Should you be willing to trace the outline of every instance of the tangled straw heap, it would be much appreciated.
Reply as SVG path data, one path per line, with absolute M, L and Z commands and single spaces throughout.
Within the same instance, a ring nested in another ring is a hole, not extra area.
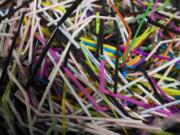
M 0 94 L 1 98 L 0 111 L 0 134 L 4 135 L 8 134 L 13 135 L 37 135 L 83 134 L 110 135 L 146 135 L 150 134 L 165 135 L 175 135 L 180 133 L 180 53 L 180 11 L 179 0 L 174 1 L 166 0 L 72 0 L 19 0 L 15 1 L 3 0 L 0 4 L 0 68 L 1 72 L 0 79 Z

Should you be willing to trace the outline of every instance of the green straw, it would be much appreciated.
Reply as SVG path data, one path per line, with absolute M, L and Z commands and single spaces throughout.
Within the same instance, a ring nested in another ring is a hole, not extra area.
M 147 15 L 148 16 L 149 15 L 151 7 L 153 6 L 153 0 L 151 0 L 150 3 L 147 8 L 145 13 L 142 15 L 142 19 L 138 28 L 133 38 L 131 44 L 130 42 L 130 47 L 129 45 L 128 51 L 125 57 L 124 59 L 123 57 L 123 62 L 127 57 L 127 56 L 132 48 L 133 44 L 134 44 L 135 40 L 137 37 L 144 23 L 144 21 Z

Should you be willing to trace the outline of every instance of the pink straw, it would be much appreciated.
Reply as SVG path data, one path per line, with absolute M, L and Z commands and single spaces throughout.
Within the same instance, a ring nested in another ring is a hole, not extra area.
M 88 92 L 86 88 L 84 88 L 78 80 L 70 71 L 70 70 L 67 69 L 69 68 L 64 68 L 66 67 L 63 68 L 65 72 L 72 81 L 77 85 L 84 95 L 86 95 L 86 96 L 88 99 L 90 101 L 97 111 L 105 111 L 109 108 L 105 107 L 99 106 L 94 99 Z
M 100 84 L 99 88 L 102 93 L 105 94 L 109 95 L 113 97 L 118 98 L 118 99 L 127 101 L 142 107 L 146 109 L 149 108 L 153 107 L 151 106 L 153 105 L 149 105 L 144 103 L 128 97 L 124 96 L 120 94 L 119 93 L 115 94 L 110 91 L 106 89 L 105 90 L 104 83 L 104 69 L 105 61 L 102 60 L 100 63 Z M 160 110 L 157 112 L 163 113 L 167 115 L 171 115 L 171 113 L 164 110 Z

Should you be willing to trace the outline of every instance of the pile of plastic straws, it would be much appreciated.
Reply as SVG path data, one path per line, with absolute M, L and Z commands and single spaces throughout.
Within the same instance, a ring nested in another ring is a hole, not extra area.
M 86 134 L 93 135 L 176 135 L 180 134 L 180 0 L 1 0 L 0 3 L 0 135 L 67 135 L 65 134 L 80 135 Z

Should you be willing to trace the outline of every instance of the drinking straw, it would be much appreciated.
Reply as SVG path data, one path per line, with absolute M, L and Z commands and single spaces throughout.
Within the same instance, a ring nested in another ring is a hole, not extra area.
M 27 90 L 30 86 L 31 82 L 34 78 L 34 77 L 36 74 L 46 54 L 56 34 L 58 30 L 58 28 L 69 16 L 82 1 L 83 0 L 79 0 L 74 3 L 73 4 L 71 7 L 64 15 L 58 23 L 56 27 L 53 32 L 53 33 L 49 39 L 43 50 L 43 52 L 42 52 L 38 62 L 34 68 L 32 72 L 31 76 L 28 81 L 26 85 Z
M 1 85 L 2 84 L 5 83 L 6 79 L 5 75 L 6 77 L 6 72 L 9 64 L 12 58 L 12 54 L 15 47 L 16 41 L 18 37 L 22 23 L 24 18 L 24 14 L 23 14 L 20 20 L 20 21 L 17 32 L 16 33 L 13 38 L 13 39 L 9 52 L 9 54 L 8 54 L 6 62 L 4 66 L 0 80 Z
M 127 50 L 126 48 L 127 52 L 126 52 L 124 57 L 123 60 L 125 62 L 125 60 L 129 52 L 130 50 L 131 52 L 131 49 L 135 41 L 135 40 L 137 37 L 143 25 L 145 19 L 148 15 L 150 12 L 150 10 L 153 5 L 153 0 L 150 0 L 149 4 L 145 12 L 142 17 L 142 19 L 136 32 L 128 48 Z M 124 64 L 125 63 L 122 64 L 123 66 Z
M 0 22 L 7 18 L 12 16 L 13 14 L 14 13 L 18 11 L 23 8 L 23 7 L 27 5 L 31 2 L 33 1 L 31 0 L 24 2 L 22 5 L 16 8 L 11 10 L 10 12 L 5 15 L 1 17 L 0 18 Z
M 104 0 L 65 0 L 60 1 L 56 0 L 42 1 L 44 0 L 24 1 L 20 0 L 12 2 L 5 0 L 0 2 L 0 80 L 1 94 L 0 115 L 1 120 L 0 125 L 0 132 L 3 134 L 44 134 L 48 135 L 53 134 L 114 134 L 177 134 L 178 120 L 180 94 L 180 60 L 179 53 L 180 47 L 179 30 L 179 24 L 180 20 L 178 8 L 173 2 L 168 0 L 162 1 L 154 0 L 156 1 L 124 0 L 120 1 Z M 169 124 L 165 123 L 169 120 Z
M 109 0 L 109 2 L 113 9 L 116 14 L 117 12 L 118 17 L 119 17 L 126 27 L 129 33 L 129 34 L 126 45 L 125 44 L 126 48 L 124 54 L 124 58 L 127 54 L 128 48 L 129 48 L 130 42 L 132 35 L 132 34 L 131 30 L 129 26 L 122 16 L 121 14 L 116 7 L 112 2 L 113 1 Z
M 102 106 L 97 105 L 97 103 L 95 103 L 94 99 L 90 96 L 86 89 L 84 88 L 83 87 L 74 76 L 67 68 L 64 68 L 64 69 L 66 73 L 66 75 L 67 73 L 69 77 L 73 80 L 76 85 L 78 85 L 78 86 L 87 97 L 94 106 L 98 111 L 104 111 L 107 109 L 104 107 L 100 107 Z

